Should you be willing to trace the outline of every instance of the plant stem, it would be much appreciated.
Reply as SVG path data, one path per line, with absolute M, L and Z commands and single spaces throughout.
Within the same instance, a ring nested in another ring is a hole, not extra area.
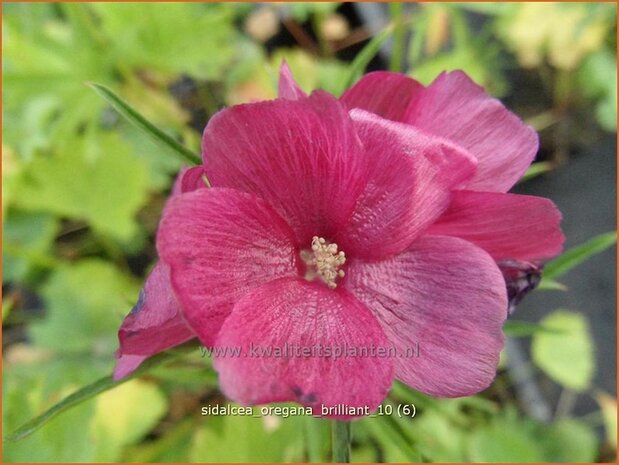
M 350 451 L 352 435 L 351 432 L 351 422 L 334 420 L 332 423 L 332 463 L 350 463 Z
M 394 25 L 394 32 L 393 45 L 390 63 L 390 71 L 402 72 L 405 44 L 405 33 L 403 17 L 403 4 L 399 2 L 394 2 L 389 4 L 391 19 Z

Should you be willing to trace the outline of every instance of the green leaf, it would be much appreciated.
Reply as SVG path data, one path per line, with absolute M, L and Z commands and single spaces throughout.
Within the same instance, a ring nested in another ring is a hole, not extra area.
M 166 412 L 168 407 L 166 398 L 157 386 L 151 383 L 138 380 L 134 380 L 113 390 L 106 391 L 97 397 L 92 425 L 93 435 L 98 439 L 95 444 L 94 462 L 111 462 L 117 460 L 124 446 L 138 442 L 158 423 Z
M 551 261 L 545 265 L 543 274 L 544 278 L 554 279 L 564 274 L 589 258 L 604 251 L 616 243 L 617 239 L 617 232 L 613 231 L 607 233 L 601 234 L 591 239 L 585 243 L 570 249 L 557 258 Z
M 421 458 L 418 451 L 413 448 L 412 443 L 408 438 L 403 437 L 391 420 L 388 415 L 378 416 L 365 418 L 355 425 L 366 429 L 370 436 L 379 444 L 384 455 L 384 462 L 419 462 Z
M 542 276 L 542 279 L 540 283 L 537 288 L 539 290 L 544 290 L 549 291 L 553 290 L 560 291 L 566 291 L 567 287 L 563 284 L 554 280 Z
M 37 346 L 53 350 L 60 353 L 95 352 L 110 354 L 117 346 L 116 332 L 130 306 L 137 298 L 139 286 L 133 279 L 121 273 L 111 263 L 100 260 L 89 259 L 80 261 L 75 264 L 61 267 L 54 272 L 42 289 L 42 295 L 46 304 L 47 314 L 45 318 L 32 324 L 30 328 L 30 335 Z
M 111 376 L 106 376 L 74 392 L 38 416 L 25 423 L 3 439 L 6 442 L 11 442 L 18 441 L 27 437 L 39 429 L 59 414 L 79 405 L 85 401 L 116 387 L 146 372 L 152 368 L 175 359 L 183 352 L 179 349 L 172 351 L 164 352 L 156 355 L 148 359 L 139 366 L 133 373 L 119 381 L 114 381 Z
M 239 52 L 237 41 L 240 35 L 234 25 L 238 5 L 229 5 L 225 3 L 176 3 L 172 2 L 152 4 L 146 13 L 142 5 L 130 2 L 88 4 L 98 18 L 102 35 L 106 37 L 110 45 L 110 54 L 120 66 L 145 71 L 152 77 L 162 76 L 169 82 L 183 74 L 189 75 L 200 80 L 221 80 Z
M 26 210 L 45 211 L 58 215 L 86 221 L 99 232 L 111 235 L 120 240 L 129 240 L 138 230 L 134 217 L 147 198 L 149 180 L 148 167 L 145 161 L 135 157 L 130 148 L 118 135 L 111 133 L 100 133 L 92 137 L 84 137 L 64 151 L 45 156 L 38 156 L 29 163 L 14 198 L 16 206 Z
M 191 443 L 198 427 L 194 418 L 189 417 L 180 422 L 173 425 L 162 435 L 156 439 L 151 441 L 144 441 L 129 449 L 122 457 L 122 462 L 130 463 L 159 463 L 178 462 L 187 463 L 189 460 L 189 451 L 186 445 Z
M 198 431 L 194 438 L 190 456 L 190 462 L 300 462 L 303 453 L 302 416 L 292 416 L 285 418 L 281 416 L 261 416 L 259 407 L 253 407 L 254 416 L 208 416 L 204 422 L 205 427 Z
M 468 460 L 475 463 L 480 462 L 544 462 L 544 454 L 536 435 L 537 424 L 525 418 L 520 418 L 513 407 L 509 406 L 493 418 L 490 424 L 473 430 L 467 443 L 468 447 Z
M 472 433 L 469 445 L 470 462 L 519 462 L 523 463 L 534 462 L 542 462 L 544 458 L 543 452 L 533 437 L 530 436 L 518 428 L 508 428 L 497 425 L 477 430 Z
M 336 10 L 340 4 L 340 2 L 286 2 L 286 7 L 290 12 L 294 19 L 300 22 L 304 22 L 308 20 L 310 16 L 315 13 L 326 14 L 330 13 Z
M 532 179 L 544 173 L 551 171 L 554 167 L 553 163 L 547 162 L 539 162 L 531 165 L 524 174 L 518 182 L 524 182 L 528 180 Z
M 370 62 L 379 51 L 384 42 L 390 37 L 393 32 L 393 26 L 389 26 L 370 40 L 366 46 L 358 53 L 352 62 L 349 67 L 348 73 L 345 78 L 340 82 L 339 91 L 334 95 L 340 95 L 356 81 L 361 75 Z
M 565 419 L 556 422 L 540 433 L 540 442 L 544 450 L 546 456 L 544 461 L 555 463 L 559 462 L 586 463 L 594 462 L 598 454 L 598 440 L 595 431 L 584 423 L 574 419 Z
M 199 156 L 185 147 L 168 134 L 158 128 L 137 112 L 137 111 L 108 88 L 100 84 L 94 83 L 87 84 L 99 95 L 111 105 L 124 117 L 142 131 L 154 141 L 159 144 L 170 149 L 175 154 L 183 160 L 192 164 L 200 164 L 201 160 Z
M 464 451 L 464 446 L 468 438 L 467 432 L 460 428 L 449 418 L 440 412 L 435 410 L 427 410 L 412 420 L 410 427 L 411 434 L 416 438 L 416 445 L 423 457 L 433 462 L 462 462 L 466 459 Z
M 539 332 L 534 334 L 531 348 L 533 361 L 538 366 L 555 381 L 565 387 L 577 391 L 584 391 L 589 387 L 594 374 L 595 366 L 593 343 L 587 322 L 582 314 L 562 310 L 558 310 L 543 318 L 540 324 L 545 327 L 561 332 L 561 335 L 547 332 Z
M 517 337 L 530 336 L 538 333 L 542 333 L 561 334 L 561 331 L 538 324 L 528 322 L 524 321 L 508 320 L 504 325 L 503 329 L 505 333 L 510 336 Z
M 47 267 L 54 264 L 55 260 L 48 255 L 51 246 L 58 231 L 58 219 L 46 213 L 35 213 L 10 210 L 4 219 L 3 224 L 2 276 L 3 282 L 16 281 L 22 282 L 26 280 L 32 269 L 39 267 Z

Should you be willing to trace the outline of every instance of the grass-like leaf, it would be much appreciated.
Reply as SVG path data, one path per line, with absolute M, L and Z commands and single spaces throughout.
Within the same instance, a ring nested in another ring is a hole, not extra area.
M 91 82 L 87 84 L 99 95 L 110 104 L 124 117 L 134 125 L 140 129 L 156 143 L 170 149 L 185 162 L 188 162 L 193 165 L 200 164 L 201 160 L 197 154 L 185 147 L 165 132 L 158 128 L 144 117 L 136 110 L 107 87 L 97 83 Z
M 505 322 L 503 329 L 506 334 L 513 337 L 519 337 L 530 336 L 537 333 L 561 333 L 561 331 L 556 329 L 547 327 L 543 325 L 524 321 L 509 320 Z
M 365 69 L 370 62 L 378 52 L 383 43 L 392 35 L 394 29 L 393 25 L 391 25 L 371 39 L 359 54 L 358 53 L 350 65 L 347 76 L 340 84 L 338 95 L 340 95 L 355 82 Z
M 541 281 L 536 290 L 551 291 L 566 291 L 569 289 L 565 285 L 557 281 L 543 276 Z
M 142 374 L 155 367 L 170 361 L 176 358 L 190 350 L 195 350 L 195 347 L 187 345 L 165 352 L 158 354 L 147 360 L 137 369 L 130 375 L 118 381 L 114 381 L 111 376 L 104 377 L 86 386 L 71 394 L 50 408 L 40 415 L 30 420 L 18 428 L 3 439 L 3 442 L 14 442 L 25 438 L 35 432 L 52 419 L 61 413 L 108 390 L 112 389 Z
M 539 162 L 531 165 L 527 170 L 524 175 L 520 178 L 519 183 L 524 182 L 531 179 L 536 177 L 544 173 L 551 171 L 554 167 L 553 163 L 547 162 Z
M 613 231 L 596 236 L 583 244 L 572 248 L 567 251 L 559 257 L 546 264 L 543 275 L 545 279 L 553 280 L 569 271 L 592 256 L 602 252 L 616 243 L 617 239 L 617 231 Z

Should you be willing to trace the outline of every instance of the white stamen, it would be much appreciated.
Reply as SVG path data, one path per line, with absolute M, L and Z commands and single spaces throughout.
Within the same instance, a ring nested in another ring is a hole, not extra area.
M 342 251 L 338 251 L 338 246 L 334 243 L 328 243 L 323 237 L 314 236 L 312 242 L 311 248 L 312 252 L 306 251 L 301 251 L 301 257 L 309 268 L 305 279 L 312 280 L 318 275 L 329 288 L 333 289 L 337 288 L 336 279 L 344 277 L 345 272 L 339 269 L 346 261 L 345 253 Z

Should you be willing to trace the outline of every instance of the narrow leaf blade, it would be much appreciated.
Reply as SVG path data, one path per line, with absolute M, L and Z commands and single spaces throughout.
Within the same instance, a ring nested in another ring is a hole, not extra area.
M 547 327 L 543 325 L 524 321 L 508 320 L 504 325 L 503 329 L 506 334 L 513 337 L 524 337 L 533 335 L 539 333 L 561 333 L 561 331 L 553 328 Z
M 389 26 L 370 40 L 360 53 L 358 54 L 350 65 L 348 75 L 341 83 L 339 94 L 341 94 L 354 83 L 357 78 L 361 75 L 367 66 L 377 53 L 385 41 L 390 37 L 393 32 L 393 26 Z
M 35 432 L 52 419 L 61 413 L 71 408 L 104 392 L 114 388 L 146 372 L 154 367 L 165 363 L 179 356 L 179 350 L 161 353 L 147 360 L 137 369 L 130 375 L 118 381 L 114 381 L 111 376 L 104 377 L 86 386 L 71 394 L 56 404 L 40 415 L 28 421 L 3 439 L 3 442 L 15 442 L 25 438 Z
M 100 84 L 91 82 L 87 84 L 100 96 L 117 110 L 121 115 L 151 138 L 156 143 L 170 149 L 185 162 L 188 162 L 193 165 L 200 164 L 201 160 L 199 156 L 181 144 L 149 121 L 130 105 L 108 88 Z
M 549 262 L 544 268 L 544 279 L 549 279 L 553 280 L 569 271 L 592 256 L 602 252 L 617 243 L 617 231 L 612 231 L 597 236 L 578 246 L 574 247 L 567 251 L 559 257 Z
M 553 170 L 554 166 L 551 162 L 539 162 L 531 165 L 524 174 L 519 181 L 519 183 L 532 179 L 540 175 Z

